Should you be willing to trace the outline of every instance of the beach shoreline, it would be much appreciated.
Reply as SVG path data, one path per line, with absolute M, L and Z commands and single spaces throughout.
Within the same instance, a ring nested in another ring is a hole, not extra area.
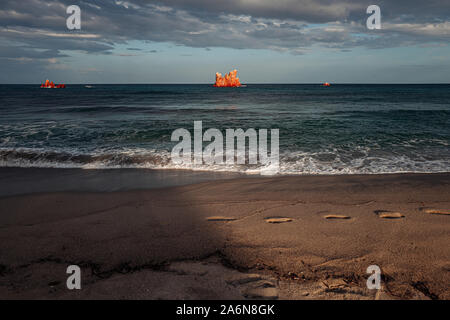
M 7 299 L 235 299 L 398 299 L 449 299 L 450 265 L 449 235 L 450 185 L 450 173 L 421 174 L 280 176 L 272 177 L 196 175 L 181 180 L 161 175 L 150 187 L 137 177 L 143 175 L 132 171 L 107 171 L 62 172 L 57 169 L 25 169 L 1 168 L 0 209 L 0 299 Z M 82 290 L 66 289 L 66 267 L 72 264 L 79 265 L 82 271 Z M 376 264 L 382 269 L 382 290 L 370 290 L 366 288 L 367 268 Z M 21 186 L 25 192 L 16 192 Z
M 353 177 L 394 177 L 422 177 L 427 180 L 437 176 L 450 174 L 450 172 L 403 172 L 367 174 L 363 173 L 321 174 L 286 174 L 264 175 L 257 173 L 226 171 L 180 169 L 157 169 L 135 168 L 91 168 L 87 169 L 81 168 L 25 167 L 0 167 L 0 198 L 4 197 L 37 193 L 66 192 L 105 192 L 134 191 L 182 186 L 211 181 L 219 181 L 233 179 L 302 178 L 308 179 L 316 177 L 323 179 L 338 177 L 343 180 Z
M 246 175 L 242 173 L 233 172 L 198 171 L 179 169 L 144 169 L 140 168 L 96 169 L 66 168 L 4 167 L 0 167 L 0 197 L 11 196 L 23 194 L 54 192 L 114 192 L 121 191 L 142 190 L 187 185 L 209 181 L 231 179 L 243 177 L 251 177 L 254 175 Z

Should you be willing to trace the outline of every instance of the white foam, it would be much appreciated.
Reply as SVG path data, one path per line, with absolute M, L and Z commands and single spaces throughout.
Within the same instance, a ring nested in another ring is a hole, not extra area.
M 152 150 L 140 148 L 118 150 L 110 151 L 82 152 L 68 148 L 63 150 L 34 149 L 30 148 L 4 149 L 0 148 L 0 167 L 66 168 L 99 169 L 139 168 L 148 169 L 179 169 L 199 171 L 226 172 L 238 172 L 249 174 L 272 175 L 276 174 L 287 175 L 310 175 L 371 174 L 394 173 L 427 173 L 450 172 L 450 159 L 426 160 L 422 158 L 412 159 L 404 155 L 393 155 L 385 157 L 377 157 L 369 156 L 369 150 L 357 150 L 362 156 L 350 160 L 344 161 L 339 153 L 335 150 L 325 152 L 334 155 L 333 160 L 325 161 L 316 159 L 321 153 L 317 152 L 311 153 L 298 151 L 294 152 L 286 152 L 281 155 L 279 169 L 272 166 L 244 165 L 226 165 L 214 164 L 210 165 L 174 164 L 170 161 L 170 151 Z M 93 160 L 85 162 L 73 160 L 81 156 Z M 59 156 L 65 161 L 51 159 Z

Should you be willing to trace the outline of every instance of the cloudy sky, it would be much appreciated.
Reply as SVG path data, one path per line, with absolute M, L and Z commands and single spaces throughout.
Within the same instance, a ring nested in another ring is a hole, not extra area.
M 155 1 L 150 0 L 108 1 L 0 0 L 0 83 L 39 83 L 48 78 L 56 82 L 75 83 L 213 83 L 215 72 L 227 72 L 232 69 L 237 68 L 243 83 L 314 83 L 327 81 L 337 83 L 450 83 L 450 0 L 177 0 Z M 382 30 L 367 30 L 367 6 L 377 4 L 381 8 Z M 68 6 L 74 4 L 81 8 L 81 30 L 68 30 L 66 24 Z

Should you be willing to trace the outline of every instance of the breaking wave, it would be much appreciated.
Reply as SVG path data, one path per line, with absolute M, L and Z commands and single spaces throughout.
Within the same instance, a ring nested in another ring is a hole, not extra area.
M 73 150 L 48 150 L 28 148 L 21 148 L 17 149 L 0 149 L 0 167 L 66 168 L 101 169 L 135 168 L 152 169 L 183 169 L 203 171 L 239 172 L 249 174 L 265 174 L 267 167 L 259 165 L 239 165 L 213 164 L 209 165 L 179 164 L 173 164 L 170 157 L 170 152 L 166 150 L 157 150 L 137 149 L 106 151 L 91 153 L 86 153 Z M 360 153 L 358 157 L 350 159 L 346 155 L 330 152 L 298 152 L 286 152 L 280 155 L 280 169 L 279 174 L 286 175 L 306 175 L 326 174 L 330 175 L 343 174 L 372 174 L 395 173 L 434 173 L 450 171 L 450 159 L 434 160 L 427 159 L 420 157 L 410 157 L 403 155 L 391 155 L 383 157 L 372 156 L 368 153 Z

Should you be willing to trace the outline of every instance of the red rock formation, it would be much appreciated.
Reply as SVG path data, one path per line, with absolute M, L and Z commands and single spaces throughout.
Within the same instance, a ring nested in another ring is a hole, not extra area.
M 40 88 L 65 88 L 65 84 L 59 84 L 57 85 L 52 82 L 51 82 L 47 79 L 44 84 L 41 84 Z
M 239 78 L 237 76 L 237 70 L 232 70 L 234 71 L 231 71 L 223 77 L 221 73 L 216 73 L 216 80 L 214 86 L 215 87 L 240 87 L 241 85 Z

